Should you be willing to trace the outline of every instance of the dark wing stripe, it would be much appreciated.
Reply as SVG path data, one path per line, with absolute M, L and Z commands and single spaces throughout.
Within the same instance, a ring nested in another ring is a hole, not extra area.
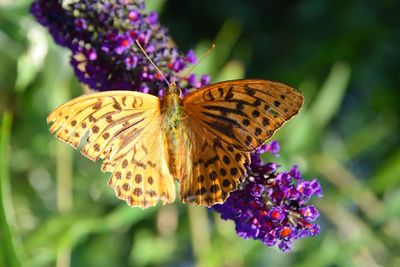
M 280 112 L 272 106 L 267 102 L 260 98 L 253 96 L 246 95 L 239 91 L 232 91 L 237 95 L 235 96 L 244 97 L 250 97 L 255 100 L 251 103 L 247 101 L 241 100 L 231 99 L 227 101 L 223 100 L 217 100 L 210 103 L 210 105 L 204 106 L 202 104 L 198 104 L 196 105 L 201 105 L 202 108 L 206 108 L 208 110 L 214 110 L 218 111 L 222 114 L 228 115 L 229 113 L 233 113 L 239 115 L 244 116 L 249 119 L 249 116 L 245 113 L 241 111 L 236 109 L 232 109 L 224 107 L 218 106 L 218 103 L 240 103 L 248 106 L 253 107 L 253 103 L 257 100 L 264 104 L 268 104 L 270 107 L 268 111 L 268 112 L 261 108 L 257 109 L 261 112 L 266 116 L 268 116 L 272 118 L 270 114 L 270 113 L 274 114 L 275 113 L 279 116 L 285 117 L 285 115 Z M 280 100 L 276 97 L 272 95 L 265 93 L 267 95 L 274 99 Z M 289 106 L 285 104 L 286 107 L 290 108 Z M 263 92 L 258 90 L 257 90 L 259 92 Z M 259 126 L 261 126 L 260 123 Z
M 277 109 L 270 105 L 272 104 L 266 101 L 261 98 L 255 97 L 256 96 L 251 96 L 251 98 L 255 100 L 260 100 L 262 104 L 267 104 L 271 107 L 269 108 L 274 110 L 281 115 L 284 115 L 277 110 Z M 235 91 L 235 93 L 239 98 L 242 97 L 249 97 L 248 95 L 244 94 L 245 93 L 239 91 Z M 266 94 L 265 92 L 265 94 L 274 99 L 279 99 L 269 94 Z M 250 106 L 253 106 L 253 104 L 248 102 L 246 104 Z M 260 108 L 259 110 L 265 113 L 264 109 Z M 289 109 L 291 107 L 285 104 Z
M 206 105 L 202 107 L 208 110 L 213 110 L 222 112 L 220 113 L 223 114 L 227 114 L 231 113 L 239 115 L 246 117 L 248 117 L 247 114 L 241 111 L 235 109 L 227 108 L 222 106 Z
M 237 139 L 233 132 L 232 128 L 228 128 L 224 125 L 222 125 L 216 122 L 210 122 L 202 120 L 201 121 L 203 122 L 224 135 L 225 135 L 239 142 L 239 139 Z
M 231 125 L 237 129 L 239 128 L 242 130 L 246 130 L 235 120 L 231 119 L 228 117 L 220 116 L 218 115 L 207 112 L 202 111 L 202 114 L 206 115 L 208 117 L 212 117 L 210 118 L 216 119 L 222 122 L 228 123 L 228 125 Z M 253 119 L 250 117 L 246 117 L 249 119 L 254 123 L 260 128 L 265 128 L 265 127 L 259 120 Z M 273 113 L 270 111 L 267 112 L 265 111 L 260 112 L 266 117 L 272 120 L 275 118 L 269 113 Z M 253 132 L 249 132 L 250 135 L 254 138 L 256 138 L 256 136 L 254 136 Z M 206 123 L 209 121 L 203 120 L 202 121 Z M 215 120 L 210 120 L 212 119 L 209 120 L 215 122 Z M 228 114 L 226 114 L 226 116 L 230 115 Z M 228 127 L 227 125 L 223 127 Z M 238 139 L 236 138 L 235 138 L 236 140 Z
M 132 116 L 135 114 L 127 116 L 126 116 L 115 122 L 119 122 L 119 124 L 113 123 L 104 128 L 104 130 L 100 133 L 97 135 L 96 139 L 93 140 L 88 148 L 94 145 L 98 140 L 102 138 L 102 134 L 105 132 L 110 131 L 112 127 L 113 128 L 121 125 L 121 121 L 122 121 L 126 118 L 132 119 L 130 118 L 134 118 L 137 116 Z M 104 149 L 106 147 L 114 140 L 125 131 L 129 130 L 129 129 L 145 120 L 145 118 L 143 118 L 138 121 L 134 122 L 134 123 L 122 128 L 116 132 L 115 132 L 113 137 L 111 138 L 104 144 L 103 145 Z
M 229 124 L 223 126 L 221 124 L 214 120 L 207 121 L 203 120 L 202 121 L 207 124 L 213 122 L 218 124 L 219 128 L 226 130 L 228 128 L 233 126 L 233 127 L 237 129 L 239 128 L 243 131 L 245 131 L 245 129 L 236 121 L 227 117 L 224 117 L 213 114 L 206 112 L 201 112 L 205 115 L 214 118 L 223 122 L 227 122 Z M 232 136 L 228 135 L 227 136 L 237 141 L 240 141 L 240 139 L 235 137 L 234 131 L 232 131 Z M 257 138 L 252 131 L 247 133 L 252 136 L 255 140 Z M 256 121 L 253 121 L 260 127 L 264 127 Z M 214 127 L 212 127 L 216 130 L 219 130 Z M 241 142 L 239 143 L 243 144 L 245 143 Z M 222 132 L 221 131 L 219 132 L 223 133 L 226 131 Z
M 236 121 L 227 117 L 219 116 L 208 112 L 204 112 L 203 110 L 202 114 L 207 115 L 205 116 L 209 117 L 225 122 L 233 125 L 237 128 L 242 128 L 240 124 Z
M 205 168 L 206 168 L 210 167 L 208 166 L 218 161 L 219 160 L 219 156 L 217 154 L 215 157 L 211 158 L 204 163 Z

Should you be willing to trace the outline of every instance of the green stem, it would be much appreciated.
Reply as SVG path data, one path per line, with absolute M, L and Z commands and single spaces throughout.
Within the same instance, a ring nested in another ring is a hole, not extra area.
M 56 147 L 57 174 L 56 176 L 57 183 L 57 206 L 59 214 L 64 214 L 69 213 L 72 209 L 72 155 L 71 148 L 64 143 L 60 142 L 57 142 Z M 70 267 L 71 248 L 64 247 L 59 249 L 57 253 L 57 267 Z
M 13 215 L 14 210 L 12 204 L 8 168 L 8 159 L 9 145 L 12 121 L 12 116 L 10 112 L 6 111 L 3 114 L 0 137 L 0 224 L 1 228 L 0 235 L 0 246 L 3 250 L 2 260 L 0 257 L 0 265 L 13 267 L 17 267 L 21 266 L 17 249 L 16 248 L 15 236 L 13 232 L 13 221 L 15 222 Z
M 72 154 L 71 147 L 67 146 L 66 144 L 61 142 L 57 142 L 56 146 L 57 176 L 56 174 L 57 184 L 57 206 L 58 210 L 61 214 L 68 213 L 72 210 L 72 171 L 73 173 L 72 166 Z
M 205 260 L 209 251 L 210 245 L 210 232 L 208 222 L 207 212 L 206 208 L 202 207 L 189 206 L 188 208 L 189 222 L 191 230 L 192 242 L 193 252 L 196 258 L 196 267 L 206 266 Z

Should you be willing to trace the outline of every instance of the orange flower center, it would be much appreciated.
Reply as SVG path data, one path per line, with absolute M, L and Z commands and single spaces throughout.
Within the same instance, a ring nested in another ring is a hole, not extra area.
M 129 41 L 127 40 L 123 40 L 122 42 L 122 46 L 127 47 L 129 45 Z
M 311 216 L 311 212 L 309 210 L 305 210 L 307 211 L 303 212 L 303 214 L 306 218 L 307 217 Z
M 285 227 L 280 233 L 280 234 L 282 237 L 286 237 L 290 235 L 291 231 L 292 230 L 288 227 Z
M 280 212 L 276 211 L 272 211 L 274 212 L 271 212 L 271 217 L 275 219 L 279 219 L 280 215 Z

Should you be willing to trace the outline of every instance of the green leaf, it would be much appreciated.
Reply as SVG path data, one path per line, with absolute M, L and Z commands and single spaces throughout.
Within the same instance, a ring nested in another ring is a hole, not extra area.
M 245 73 L 245 69 L 242 63 L 238 61 L 234 61 L 232 60 L 227 63 L 222 69 L 218 76 L 216 77 L 215 81 L 225 81 L 230 80 L 243 78 Z
M 210 77 L 216 77 L 220 71 L 222 67 L 226 64 L 232 51 L 234 46 L 241 35 L 242 29 L 241 25 L 237 22 L 233 20 L 227 20 L 223 25 L 216 37 L 215 42 L 216 46 L 211 52 L 208 57 L 204 59 L 200 65 L 193 71 L 197 74 L 207 74 L 212 76 Z M 205 54 L 211 46 L 211 43 L 208 41 L 201 41 L 195 50 L 196 54 L 199 58 Z
M 370 180 L 370 185 L 373 190 L 378 193 L 382 193 L 390 188 L 394 188 L 400 185 L 400 149 L 398 149 L 392 153 L 392 154 L 386 161 L 382 162 L 376 173 L 372 177 Z
M 162 9 L 163 10 L 166 3 L 166 1 L 164 0 L 153 0 L 151 1 L 146 1 L 146 12 L 148 13 L 152 11 L 157 11 L 158 13 L 162 13 Z
M 55 260 L 57 251 L 64 248 L 74 248 L 78 243 L 86 238 L 91 234 L 98 234 L 119 231 L 129 228 L 142 219 L 153 214 L 156 209 L 132 209 L 124 203 L 105 216 L 101 215 L 97 216 L 89 217 L 79 214 L 62 215 L 50 218 L 47 222 L 41 224 L 39 228 L 35 231 L 26 243 L 27 248 L 30 253 L 30 261 L 33 266 L 42 266 Z
M 19 255 L 21 251 L 18 252 L 17 248 L 15 230 L 16 232 L 16 227 L 14 215 L 14 209 L 12 205 L 10 184 L 8 171 L 9 145 L 12 121 L 12 115 L 7 110 L 3 115 L 1 129 L 0 138 L 0 223 L 1 227 L 0 238 L 0 246 L 3 256 L 0 262 L 4 266 L 17 267 L 21 266 Z
M 15 89 L 20 92 L 26 89 L 27 86 L 33 81 L 40 70 L 41 70 L 44 59 L 46 57 L 48 49 L 47 42 L 47 38 L 45 33 L 43 29 L 38 25 L 26 22 L 25 28 L 27 28 L 28 37 L 29 43 L 27 51 L 19 57 L 17 65 L 17 77 L 16 82 Z
M 327 79 L 322 87 L 313 104 L 310 109 L 313 119 L 318 126 L 323 129 L 336 114 L 342 102 L 349 82 L 350 76 L 350 68 L 348 64 L 344 63 L 336 63 L 333 67 Z

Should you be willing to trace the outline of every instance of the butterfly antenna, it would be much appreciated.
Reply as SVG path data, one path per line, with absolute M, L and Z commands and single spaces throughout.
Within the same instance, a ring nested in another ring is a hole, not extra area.
M 194 69 L 194 68 L 198 66 L 211 52 L 216 46 L 215 44 L 212 44 L 210 48 L 207 51 L 200 59 L 197 63 L 192 66 L 183 77 L 183 81 Z
M 152 60 L 148 55 L 142 46 L 137 39 L 136 41 L 135 39 L 135 42 L 145 56 L 158 72 L 161 75 L 168 85 L 169 87 L 170 85 L 170 83 L 166 78 L 161 71 Z

